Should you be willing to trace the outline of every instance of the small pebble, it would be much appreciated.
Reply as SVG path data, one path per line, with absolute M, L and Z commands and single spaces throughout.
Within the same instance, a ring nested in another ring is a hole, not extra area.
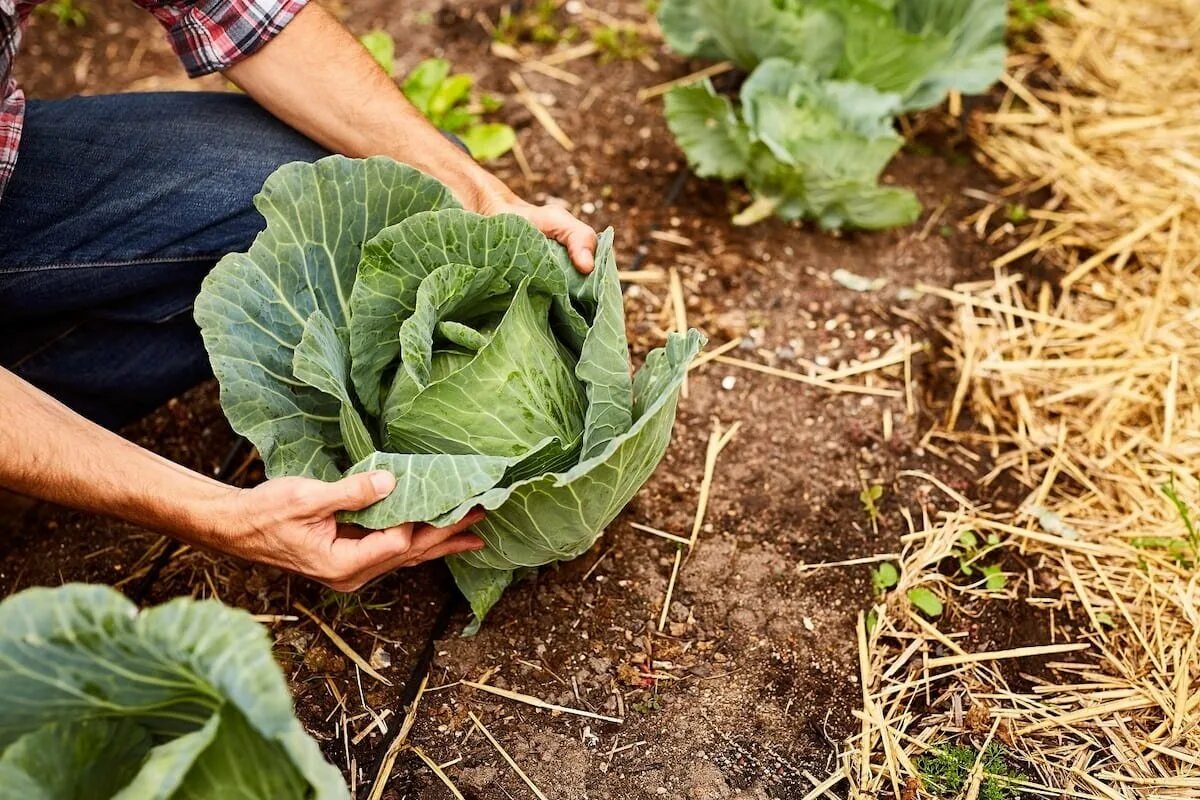
M 733 375 L 728 375 L 722 378 L 721 385 L 722 389 L 727 390 L 731 390 L 735 387 L 737 379 Z
M 595 204 L 591 202 L 584 202 L 581 207 L 582 212 L 586 214 L 591 214 L 595 212 L 596 208 Z

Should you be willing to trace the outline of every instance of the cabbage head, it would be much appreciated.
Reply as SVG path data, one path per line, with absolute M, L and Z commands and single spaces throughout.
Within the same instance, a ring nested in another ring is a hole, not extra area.
M 291 695 L 264 628 L 245 613 L 216 602 L 180 598 L 143 612 L 112 588 L 72 583 L 63 587 L 26 589 L 0 603 L 0 800 L 218 800 L 349 800 L 350 794 L 338 770 L 329 764 L 294 715 Z
M 343 519 L 375 530 L 412 520 L 447 525 L 480 506 L 488 516 L 473 528 L 487 548 L 447 559 L 479 622 L 519 572 L 583 554 L 653 472 L 669 441 L 680 385 L 704 338 L 696 331 L 671 336 L 666 346 L 649 354 L 636 377 L 631 377 L 611 228 L 601 235 L 592 274 L 578 275 L 562 247 L 516 215 L 481 216 L 464 210 L 443 184 L 414 169 L 379 156 L 363 160 L 332 156 L 313 163 L 286 164 L 268 178 L 255 202 L 267 225 L 247 252 L 226 255 L 205 280 L 195 311 L 220 389 L 222 405 L 233 427 L 257 446 L 269 476 L 304 476 L 330 480 L 365 470 L 386 469 L 397 475 L 397 487 L 387 498 L 362 511 L 345 513 Z

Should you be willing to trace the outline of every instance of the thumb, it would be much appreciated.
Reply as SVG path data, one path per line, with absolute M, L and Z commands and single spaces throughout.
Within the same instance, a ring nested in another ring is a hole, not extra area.
M 394 488 L 396 484 L 395 476 L 386 471 L 374 471 L 348 476 L 337 481 L 323 484 L 321 489 L 314 495 L 316 510 L 323 515 L 345 510 L 359 510 L 367 507 L 386 497 Z

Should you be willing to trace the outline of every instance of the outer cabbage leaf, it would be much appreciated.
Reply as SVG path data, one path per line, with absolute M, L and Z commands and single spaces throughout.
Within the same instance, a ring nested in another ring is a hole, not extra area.
M 901 97 L 903 110 L 926 108 L 941 102 L 950 88 L 969 93 L 983 92 L 998 79 L 1003 67 L 1006 0 L 726 0 L 665 0 L 659 11 L 659 22 L 668 45 L 682 54 L 711 59 L 728 59 L 748 72 L 769 58 L 783 58 L 808 66 L 822 77 L 859 82 Z
M 892 9 L 883 9 L 868 0 L 827 0 L 827 5 L 841 17 L 843 25 L 843 52 L 833 77 L 860 82 L 901 96 L 903 110 L 926 108 L 939 104 L 951 88 L 968 93 L 983 92 L 998 79 L 1003 69 L 1006 10 L 1005 0 L 899 0 Z
M 728 180 L 740 178 L 746 173 L 750 147 L 750 134 L 729 99 L 717 93 L 710 81 L 706 80 L 702 83 L 679 87 L 669 91 L 664 100 L 665 115 L 670 128 L 696 173 L 702 177 L 714 177 Z
M 728 59 L 747 72 L 767 58 L 781 57 L 804 62 L 823 74 L 832 71 L 837 65 L 841 50 L 841 25 L 837 15 L 819 5 L 792 0 L 665 0 L 657 15 L 666 43 L 681 54 L 713 59 Z
M 695 332 L 650 355 L 639 377 L 631 379 L 622 303 L 610 229 L 599 236 L 594 269 L 586 278 L 575 271 L 563 247 L 514 214 L 485 217 L 460 209 L 436 181 L 396 166 L 391 191 L 374 185 L 385 168 L 375 162 L 330 157 L 313 165 L 288 165 L 266 182 L 268 190 L 284 181 L 313 189 L 282 212 L 267 214 L 267 228 L 250 252 L 226 257 L 203 289 L 197 312 L 233 424 L 264 451 L 271 473 L 327 477 L 381 468 L 397 474 L 397 486 L 387 498 L 364 510 L 340 513 L 339 519 L 377 530 L 405 522 L 451 523 L 479 505 L 490 510 L 487 520 L 475 527 L 489 546 L 452 566 L 458 582 L 480 619 L 519 570 L 573 557 L 586 550 L 647 478 L 666 450 L 681 378 L 703 339 Z M 260 293 L 297 312 L 272 317 L 274 307 L 244 287 L 261 287 L 263 274 L 280 278 Z M 351 237 L 336 232 L 340 219 L 359 225 Z M 288 237 L 296 247 L 283 252 L 269 244 Z M 343 189 L 319 189 L 322 181 L 337 178 Z M 291 298 L 311 296 L 314 301 L 300 305 Z
M 328 764 L 293 714 L 290 695 L 264 630 L 246 614 L 215 602 L 180 599 L 140 613 L 132 603 L 110 588 L 74 584 L 54 589 L 30 589 L 0 602 L 0 690 L 6 698 L 0 717 L 0 799 L 116 797 L 122 800 L 235 797 L 257 800 L 339 800 L 350 797 L 338 771 Z M 59 772 L 45 770 L 47 760 L 57 763 Z
M 287 164 L 269 177 L 254 203 L 268 223 L 247 252 L 226 255 L 206 277 L 194 311 L 221 390 L 221 404 L 233 428 L 252 442 L 262 455 L 268 476 L 295 475 L 332 479 L 341 475 L 340 401 L 298 380 L 293 373 L 294 352 L 303 337 L 305 324 L 314 311 L 321 311 L 338 329 L 348 326 L 350 300 L 363 243 L 381 229 L 423 210 L 459 207 L 445 186 L 416 170 L 381 156 L 358 161 L 334 155 L 312 164 Z
M 781 59 L 767 59 L 751 75 L 742 87 L 742 107 L 740 115 L 708 84 L 677 88 L 668 95 L 668 124 L 700 173 L 742 178 L 756 200 L 734 220 L 747 225 L 773 214 L 785 219 L 812 219 L 825 228 L 884 228 L 911 223 L 919 215 L 920 205 L 908 190 L 876 185 L 880 174 L 903 142 L 890 123 L 901 102 L 897 95 L 882 93 L 857 83 L 825 80 L 807 67 Z M 719 174 L 713 168 L 718 141 L 735 142 L 744 153 L 739 170 L 734 171 L 735 158 L 722 163 L 730 168 Z M 706 118 L 697 112 L 706 108 L 718 110 L 720 115 Z

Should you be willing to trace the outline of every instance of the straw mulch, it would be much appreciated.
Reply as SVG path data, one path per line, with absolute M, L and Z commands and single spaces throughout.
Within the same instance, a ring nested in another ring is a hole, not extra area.
M 948 352 L 961 378 L 941 437 L 989 448 L 997 466 L 985 480 L 1015 479 L 1028 494 L 1016 513 L 991 516 L 958 497 L 959 512 L 914 524 L 903 558 L 902 576 L 870 637 L 863 635 L 864 729 L 847 747 L 843 769 L 861 795 L 919 797 L 917 754 L 950 742 L 1001 743 L 1023 776 L 1003 784 L 1028 796 L 1099 798 L 1200 798 L 1200 422 L 1200 3 L 1196 0 L 1063 0 L 1060 14 L 1038 25 L 1036 42 L 1012 57 L 1003 102 L 977 134 L 982 158 L 1010 188 L 973 219 L 980 233 L 1014 225 L 1011 202 L 1043 199 L 1016 228 L 1026 242 L 996 262 L 995 280 L 936 292 L 952 301 Z M 1019 586 L 1020 600 L 1056 610 L 1048 643 L 1084 643 L 1087 649 L 1054 651 L 1053 681 L 1032 679 L 1033 691 L 1013 694 L 1004 680 L 1006 658 L 982 661 L 961 654 L 953 636 L 941 633 L 903 600 L 907 587 L 925 581 L 950 601 L 968 603 L 971 592 L 938 575 L 936 566 L 963 530 L 994 531 L 1036 567 Z M 988 777 L 979 758 L 963 796 L 978 797 Z M 1008 270 L 1028 262 L 1055 279 L 1041 284 Z

